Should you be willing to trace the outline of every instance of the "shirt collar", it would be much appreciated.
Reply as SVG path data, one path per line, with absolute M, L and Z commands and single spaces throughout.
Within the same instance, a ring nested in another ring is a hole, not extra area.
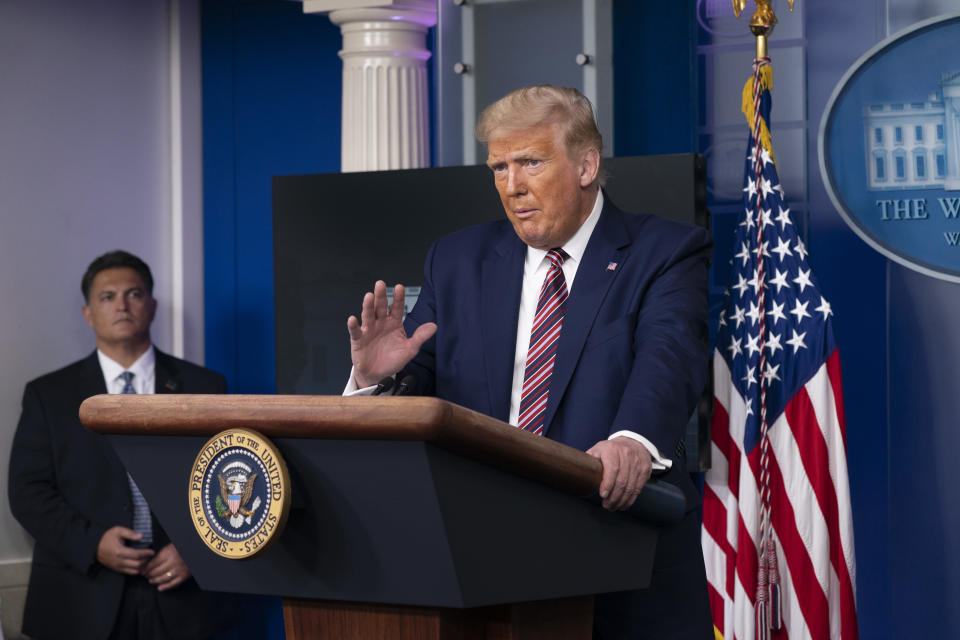
M 148 378 L 148 374 L 153 371 L 155 363 L 155 352 L 152 343 L 148 348 L 129 368 L 125 368 L 98 349 L 97 354 L 100 366 L 108 386 L 114 381 L 125 371 L 130 371 L 135 374 L 134 380 L 144 380 Z
M 589 216 L 575 233 L 562 247 L 571 259 L 578 263 L 582 260 L 588 242 L 598 222 L 604 203 L 604 197 L 601 189 L 598 189 L 596 200 Z M 526 266 L 534 269 L 542 262 L 548 251 L 527 246 Z

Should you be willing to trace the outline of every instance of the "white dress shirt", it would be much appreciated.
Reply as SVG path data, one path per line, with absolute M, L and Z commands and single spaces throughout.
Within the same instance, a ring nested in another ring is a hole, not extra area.
M 99 362 L 106 384 L 107 392 L 111 394 L 122 393 L 125 383 L 121 375 L 125 371 L 133 372 L 134 376 L 131 382 L 137 394 L 155 394 L 155 356 L 154 347 L 151 345 L 129 368 L 125 368 L 98 349 L 97 354 Z

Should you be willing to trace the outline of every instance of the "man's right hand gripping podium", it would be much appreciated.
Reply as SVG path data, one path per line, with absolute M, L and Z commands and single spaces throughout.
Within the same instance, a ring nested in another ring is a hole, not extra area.
M 595 636 L 599 638 L 687 638 L 699 640 L 713 637 L 699 530 L 700 497 L 686 470 L 681 443 L 685 427 L 705 384 L 708 354 L 706 275 L 713 242 L 706 230 L 648 215 L 620 211 L 603 192 L 602 141 L 589 100 L 574 89 L 539 85 L 517 90 L 489 106 L 480 117 L 476 137 L 489 148 L 487 161 L 508 219 L 468 228 L 439 239 L 428 251 L 420 295 L 414 308 L 404 320 L 404 288 L 396 284 L 391 306 L 383 280 L 363 297 L 360 318 L 348 318 L 353 371 L 345 393 L 373 393 L 382 379 L 405 380 L 411 394 L 436 396 L 586 452 L 603 462 L 599 496 L 607 510 L 628 510 L 652 475 L 683 490 L 687 507 L 681 522 L 661 527 L 650 586 L 642 590 L 604 594 L 595 599 Z

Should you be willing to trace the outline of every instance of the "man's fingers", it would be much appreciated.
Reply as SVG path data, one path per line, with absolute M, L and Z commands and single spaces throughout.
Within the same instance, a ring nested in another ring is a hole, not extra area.
M 127 548 L 126 556 L 140 563 L 146 562 L 154 556 L 155 552 L 151 549 L 137 549 Z
M 602 469 L 601 482 L 597 490 L 600 497 L 603 498 L 609 493 L 609 479 L 606 468 L 606 467 L 603 463 L 602 449 L 598 449 L 598 444 L 586 451 L 586 453 L 600 460 L 602 465 Z
M 143 569 L 142 572 L 149 582 L 156 584 L 166 579 L 170 579 L 168 575 L 165 579 L 165 574 L 172 573 L 175 568 L 175 557 L 170 554 L 166 549 L 162 549 Z
M 170 578 L 165 575 L 172 572 L 173 564 L 169 562 L 163 562 L 144 569 L 144 574 L 148 579 L 148 581 L 155 584 L 163 581 Z
M 145 555 L 140 555 L 132 558 L 128 559 L 128 561 L 138 572 L 143 570 L 144 566 L 149 561 L 149 556 Z
M 142 563 L 152 557 L 155 552 L 151 549 L 138 549 L 131 547 L 120 545 L 115 554 L 118 559 L 126 561 L 127 560 L 131 560 L 140 563 Z
M 173 577 L 159 584 L 158 591 L 164 591 L 175 588 L 187 579 L 190 575 L 189 571 L 184 571 L 184 574 L 174 574 Z
M 402 320 L 405 304 L 405 290 L 402 284 L 397 284 L 394 288 L 393 302 L 390 306 L 389 311 L 389 315 L 394 316 L 398 321 Z
M 160 551 L 154 561 L 150 563 L 144 573 L 150 583 L 156 585 L 159 591 L 164 591 L 178 586 L 191 575 L 189 569 L 180 556 L 173 545 L 169 544 Z
M 611 458 L 616 459 L 616 464 L 611 466 L 611 474 L 613 477 L 611 480 L 611 488 L 607 497 L 604 502 L 605 509 L 616 510 L 622 502 L 627 492 L 629 484 L 629 467 L 625 465 L 621 455 L 616 452 Z
M 623 482 L 623 490 L 621 494 L 619 502 L 622 507 L 626 501 L 628 505 L 636 494 L 636 487 L 638 482 L 639 468 L 639 460 L 627 450 L 621 448 L 620 452 L 621 462 L 620 472 Z
M 139 572 L 140 564 L 135 559 L 127 557 L 117 557 L 112 568 L 118 571 L 129 575 L 133 575 Z
M 403 286 L 398 284 L 394 289 L 394 303 L 389 306 L 386 291 L 386 284 L 381 279 L 375 283 L 373 292 L 364 293 L 359 321 L 355 316 L 348 317 L 348 330 L 352 339 L 359 340 L 363 335 L 363 330 L 373 327 L 378 320 L 382 320 L 394 315 L 398 320 L 402 319 L 404 302 L 404 293 Z
M 120 526 L 116 526 L 114 529 L 120 538 L 127 540 L 135 541 L 139 541 L 142 537 L 142 533 L 136 531 L 125 527 Z
M 587 453 L 597 458 L 601 461 L 603 470 L 600 484 L 598 491 L 601 498 L 605 500 L 610 495 L 616 476 L 616 458 L 612 458 L 608 447 L 604 440 L 587 451 Z
M 422 345 L 436 333 L 438 324 L 429 322 L 419 325 L 410 338 L 411 344 L 415 347 L 414 352 L 418 351 Z
M 364 294 L 364 295 L 361 307 L 360 323 L 362 327 L 370 327 L 375 318 L 374 303 L 374 293 L 368 292 Z
M 130 550 L 138 553 L 118 553 L 117 560 L 117 568 L 123 573 L 131 575 L 137 575 L 142 571 L 146 561 L 155 553 L 151 550 Z
M 379 280 L 375 283 L 374 292 L 374 310 L 376 319 L 381 319 L 387 317 L 388 308 L 388 304 L 386 292 L 386 285 L 384 281 Z
M 351 315 L 347 321 L 347 328 L 351 340 L 356 341 L 361 339 L 363 335 L 359 320 L 355 316 Z
M 163 555 L 157 555 L 151 559 L 143 566 L 142 571 L 144 575 L 148 576 L 157 571 L 157 569 L 164 561 Z

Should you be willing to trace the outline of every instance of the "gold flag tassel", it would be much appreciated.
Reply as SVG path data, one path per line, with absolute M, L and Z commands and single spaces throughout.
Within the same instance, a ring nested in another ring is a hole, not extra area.
M 756 139 L 756 133 L 754 129 L 755 117 L 755 102 L 754 89 L 755 77 L 751 76 L 745 83 L 742 94 L 742 111 L 746 118 L 752 134 Z M 760 117 L 760 140 L 764 149 L 768 152 L 772 161 L 776 165 L 769 128 L 765 120 Z M 760 83 L 759 92 L 772 90 L 773 84 L 773 78 L 772 69 L 769 64 L 763 64 L 760 69 Z

